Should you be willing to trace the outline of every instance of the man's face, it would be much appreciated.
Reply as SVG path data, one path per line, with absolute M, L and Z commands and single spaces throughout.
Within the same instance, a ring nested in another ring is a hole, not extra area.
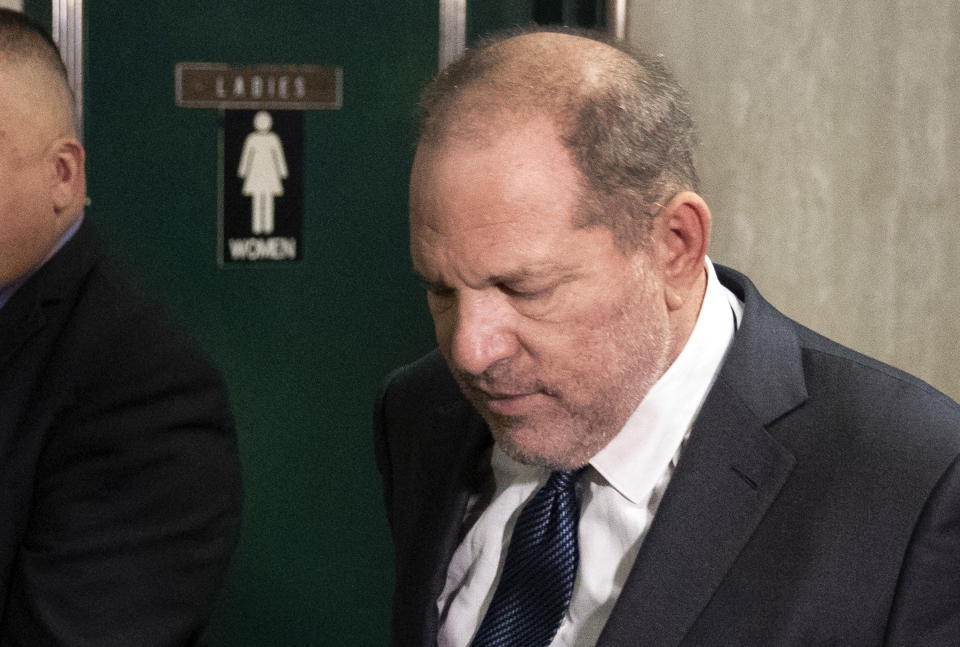
M 57 171 L 51 147 L 53 139 L 49 123 L 49 112 L 37 103 L 38 95 L 30 86 L 20 66 L 5 62 L 0 54 L 0 286 L 13 281 L 28 272 L 43 260 L 65 229 L 62 218 L 58 218 L 52 196 L 53 188 L 57 180 Z
M 491 144 L 449 143 L 441 147 L 421 146 L 416 155 L 411 181 L 411 251 L 415 269 L 425 280 L 439 347 L 465 395 L 483 415 L 499 445 L 518 461 L 567 469 L 583 465 L 615 435 L 652 385 L 667 368 L 671 343 L 660 271 L 645 251 L 626 255 L 616 248 L 611 232 L 604 227 L 574 228 L 579 174 L 548 120 L 536 120 L 507 131 Z

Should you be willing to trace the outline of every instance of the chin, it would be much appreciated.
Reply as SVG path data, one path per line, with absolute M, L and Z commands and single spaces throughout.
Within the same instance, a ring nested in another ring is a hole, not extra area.
M 535 428 L 520 424 L 506 426 L 490 424 L 490 426 L 496 443 L 508 456 L 520 463 L 556 470 L 570 471 L 586 465 L 596 452 L 583 445 L 580 438 L 571 438 L 569 434 L 563 434 L 558 438 L 555 434 L 545 433 Z

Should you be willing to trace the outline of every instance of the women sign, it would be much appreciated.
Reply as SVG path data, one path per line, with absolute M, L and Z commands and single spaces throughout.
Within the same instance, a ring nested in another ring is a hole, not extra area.
M 302 258 L 304 148 L 304 110 L 336 110 L 342 106 L 342 68 L 311 65 L 263 65 L 239 67 L 221 63 L 178 63 L 175 67 L 175 99 L 178 106 L 189 108 L 216 108 L 222 111 L 222 137 L 220 175 L 220 230 L 219 263 L 293 261 Z
M 224 128 L 221 262 L 290 261 L 302 258 L 303 199 L 303 113 L 298 111 L 273 111 L 227 110 L 224 114 Z

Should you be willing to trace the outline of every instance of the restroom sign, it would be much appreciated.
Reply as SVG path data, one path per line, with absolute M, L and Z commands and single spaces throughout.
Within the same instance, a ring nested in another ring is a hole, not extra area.
M 343 70 L 339 67 L 306 64 L 238 66 L 211 62 L 182 62 L 175 65 L 175 103 L 183 108 L 212 108 L 220 110 L 219 236 L 218 259 L 221 266 L 251 262 L 279 264 L 300 259 L 303 255 L 304 185 L 304 110 L 339 110 L 343 103 Z
M 175 65 L 175 101 L 178 106 L 190 108 L 306 110 L 338 109 L 342 106 L 343 72 L 339 67 L 312 65 L 274 65 L 234 66 L 222 63 L 200 62 L 182 62 Z
M 296 261 L 302 257 L 303 203 L 303 112 L 274 110 L 227 110 L 223 112 L 222 200 L 220 264 L 260 262 L 267 263 Z

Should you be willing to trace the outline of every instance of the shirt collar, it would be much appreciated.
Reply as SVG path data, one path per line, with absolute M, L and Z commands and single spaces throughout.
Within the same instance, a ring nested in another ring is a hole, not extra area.
M 5 305 L 16 291 L 22 285 L 66 244 L 76 233 L 79 229 L 84 218 L 80 215 L 63 234 L 56 244 L 41 262 L 28 272 L 22 276 L 7 284 L 0 287 L 0 309 Z
M 664 374 L 653 386 L 630 417 L 622 430 L 590 462 L 609 484 L 634 503 L 642 503 L 670 464 L 676 457 L 714 381 L 733 338 L 743 305 L 718 280 L 712 263 L 708 257 L 705 262 L 707 275 L 707 284 L 703 303 L 694 328 L 682 351 Z

